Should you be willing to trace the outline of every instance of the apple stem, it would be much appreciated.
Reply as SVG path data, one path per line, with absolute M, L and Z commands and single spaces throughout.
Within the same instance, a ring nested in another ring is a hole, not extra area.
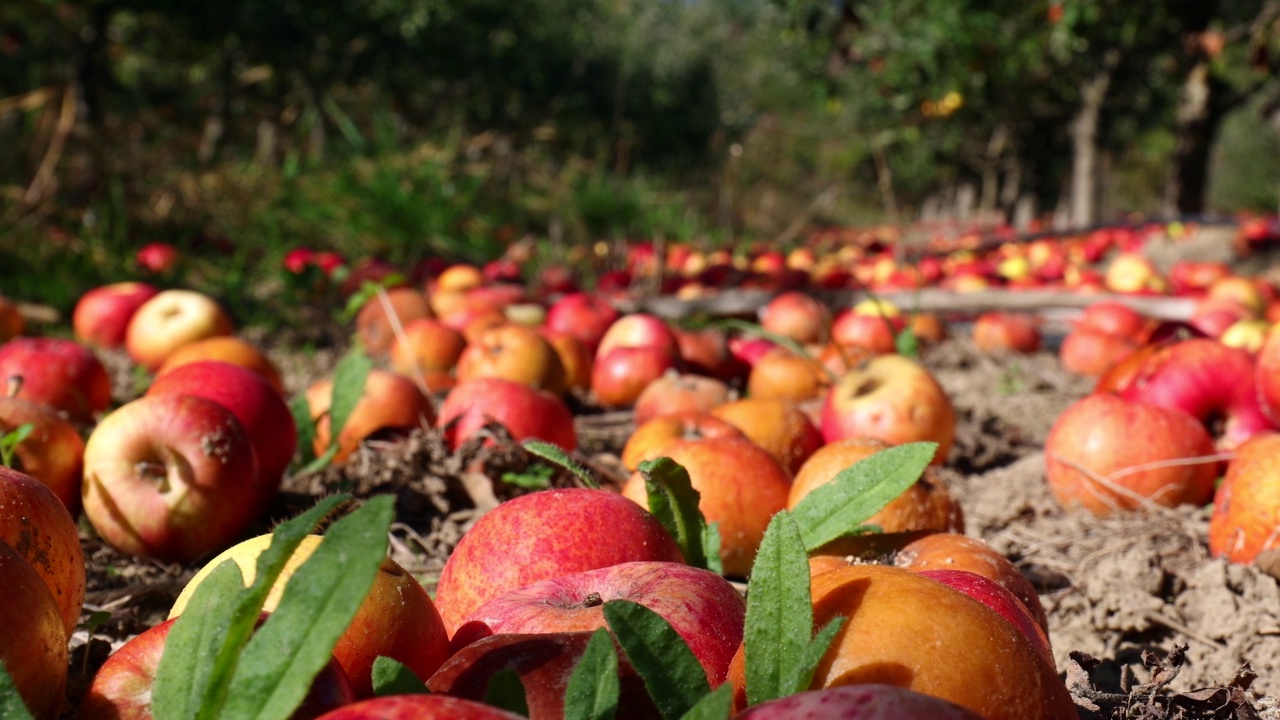
M 603 605 L 603 599 L 599 593 L 593 592 L 584 597 L 582 603 L 584 607 L 597 607 Z
M 17 374 L 9 376 L 6 390 L 8 398 L 16 398 L 24 382 L 24 376 Z

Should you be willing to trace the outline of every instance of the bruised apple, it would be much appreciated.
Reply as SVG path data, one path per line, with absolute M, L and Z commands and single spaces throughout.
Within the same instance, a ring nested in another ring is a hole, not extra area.
M 0 540 L 14 549 L 28 561 L 47 586 L 55 601 L 68 638 L 78 623 L 85 594 L 85 562 L 75 522 L 62 503 L 47 486 L 26 474 L 0 466 Z
M 826 395 L 821 417 L 821 432 L 827 442 L 847 437 L 863 436 L 877 438 L 895 445 L 928 440 L 939 444 L 933 462 L 938 465 L 945 461 L 955 436 L 956 422 L 954 409 L 949 397 L 931 373 L 917 362 L 900 355 L 880 355 L 861 363 L 841 377 Z
M 1209 547 L 1212 554 L 1236 563 L 1251 563 L 1260 553 L 1280 547 L 1280 474 L 1280 433 L 1264 433 L 1248 440 L 1237 449 L 1236 457 L 1228 463 L 1226 475 L 1216 490 L 1209 527 Z
M 339 449 L 332 462 L 342 464 L 367 439 L 377 435 L 406 434 L 417 428 L 430 428 L 435 420 L 435 411 L 431 401 L 413 381 L 403 376 L 375 368 L 368 373 L 362 394 L 335 441 L 331 439 L 330 412 L 333 390 L 333 379 L 327 379 L 316 382 L 306 392 L 311 417 L 315 423 L 314 451 L 322 455 L 334 441 Z
M 109 406 L 111 398 L 110 379 L 103 364 L 88 347 L 74 341 L 58 338 L 40 338 L 22 336 L 0 344 L 0 392 L 5 392 L 10 396 L 45 404 L 67 415 L 74 422 L 88 422 Z M 8 384 L 13 377 L 21 377 L 16 391 L 8 391 Z
M 0 577 L 4 578 L 5 589 L 0 595 L 0 617 L 5 618 L 5 631 L 0 634 L 0 662 L 11 677 L 15 688 L 30 714 L 38 720 L 50 720 L 59 716 L 68 669 L 68 638 L 55 600 L 42 578 L 21 555 L 4 541 L 0 541 Z
M 749 397 L 720 405 L 712 409 L 710 414 L 735 426 L 754 443 L 767 451 L 783 465 L 789 473 L 794 473 L 823 443 L 821 432 L 797 404 L 789 400 Z

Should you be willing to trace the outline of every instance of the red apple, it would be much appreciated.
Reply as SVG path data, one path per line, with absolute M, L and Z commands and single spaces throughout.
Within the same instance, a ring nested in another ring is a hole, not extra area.
M 13 468 L 34 477 L 49 488 L 73 517 L 78 516 L 81 506 L 81 489 L 83 466 L 84 442 L 74 425 L 49 406 L 23 399 L 0 396 L 0 435 L 4 435 L 27 423 L 32 426 L 30 434 L 20 443 L 13 448 Z
M 1280 448 L 1280 433 L 1266 433 L 1255 436 L 1238 447 L 1236 457 L 1229 462 L 1225 476 L 1215 493 L 1209 527 L 1209 548 L 1214 557 L 1225 557 L 1234 563 L 1251 563 L 1262 552 L 1280 548 L 1280 470 L 1277 464 Z
M 821 432 L 827 442 L 847 437 L 868 436 L 896 444 L 930 440 L 939 444 L 933 462 L 938 465 L 945 461 L 954 439 L 956 422 L 954 409 L 948 396 L 931 373 L 917 362 L 899 355 L 882 355 L 866 361 L 844 375 L 828 393 L 822 409 Z
M 1108 334 L 1080 326 L 1067 333 L 1059 349 L 1059 357 L 1064 368 L 1072 373 L 1099 377 L 1112 367 L 1135 351 L 1139 344 L 1130 337 Z
M 115 348 L 124 345 L 128 325 L 133 315 L 140 306 L 160 292 L 154 285 L 141 282 L 120 282 L 94 288 L 80 297 L 73 311 L 72 325 L 75 338 L 82 343 L 102 347 Z
M 747 368 L 731 351 L 728 336 L 724 330 L 712 327 L 693 330 L 673 328 L 679 346 L 682 363 L 688 372 L 712 377 L 726 382 L 730 382 L 746 374 Z
M 733 720 L 796 720 L 800 718 L 839 718 L 846 720 L 983 720 L 980 716 L 954 703 L 908 689 L 879 684 L 857 684 L 803 692 L 758 704 L 735 716 Z
M 548 309 L 545 324 L 550 329 L 571 334 L 575 337 L 594 355 L 598 346 L 606 331 L 620 316 L 619 312 L 607 301 L 601 297 L 579 292 L 566 295 L 555 302 Z
M 199 292 L 180 289 L 171 289 L 160 292 L 137 309 L 130 321 L 126 333 L 125 347 L 134 362 L 152 371 L 160 367 L 170 354 L 183 345 L 210 337 L 232 335 L 233 329 L 230 317 L 215 300 Z
M 1261 408 L 1268 418 L 1280 426 L 1280 330 L 1272 329 L 1267 335 L 1256 356 L 1254 376 Z
M 787 291 L 776 296 L 760 309 L 759 314 L 760 325 L 766 330 L 787 337 L 801 344 L 825 343 L 831 335 L 831 313 L 827 307 L 811 296 L 801 291 Z
M 639 426 L 628 438 L 622 452 L 621 459 L 627 470 L 635 471 L 641 462 L 663 456 L 669 447 L 682 440 L 697 440 L 718 437 L 728 437 L 746 440 L 746 436 L 732 424 L 708 414 L 692 411 L 685 411 L 655 418 Z
M 110 656 L 96 674 L 85 696 L 77 717 L 81 720 L 149 720 L 153 717 L 152 694 L 156 673 L 165 649 L 167 638 L 175 618 L 161 623 L 130 639 Z M 354 702 L 356 698 L 346 675 L 336 660 L 331 660 L 315 678 L 301 706 L 290 716 L 290 720 L 312 720 L 327 712 Z
M 403 376 L 375 368 L 368 373 L 362 394 L 335 441 L 331 438 L 330 416 L 333 388 L 333 379 L 325 379 L 312 384 L 306 394 L 311 416 L 316 425 L 314 450 L 318 455 L 324 453 L 332 443 L 336 442 L 339 449 L 333 459 L 334 463 L 343 464 L 363 441 L 377 435 L 407 434 L 417 428 L 428 428 L 434 424 L 435 411 L 431 401 L 413 381 Z
M 666 322 L 655 316 L 642 313 L 637 313 L 621 317 L 610 326 L 601 339 L 596 352 L 597 362 L 615 348 L 628 347 L 654 347 L 657 353 L 668 359 L 673 366 L 680 362 L 680 348 L 674 334 Z
M 479 702 L 442 695 L 393 695 L 363 701 L 337 709 L 321 716 L 316 720 L 525 720 L 522 716 Z
M 868 311 L 852 308 L 843 311 L 837 315 L 832 327 L 832 341 L 842 346 L 856 348 L 865 348 L 876 353 L 893 353 L 896 348 L 896 335 L 904 327 L 901 316 Z
M 728 339 L 728 349 L 737 361 L 749 370 L 765 354 L 778 345 L 762 337 L 748 337 L 736 336 Z
M 505 593 L 548 578 L 636 560 L 683 562 L 678 546 L 657 519 L 627 499 L 609 491 L 573 488 L 538 491 L 508 500 L 482 516 L 463 537 L 446 562 L 438 582 L 436 600 L 447 630 L 453 634 L 480 605 Z
M 268 382 L 258 374 L 240 366 L 218 361 L 203 361 L 183 365 L 157 377 L 145 395 L 185 394 L 203 397 L 219 403 L 235 416 L 253 444 L 264 489 L 278 486 L 294 456 L 297 445 L 297 428 L 291 412 L 283 399 Z M 275 493 L 269 491 L 263 499 L 268 504 Z
M 234 414 L 215 401 L 189 395 L 167 394 L 140 398 L 119 408 L 101 421 L 85 444 L 84 513 L 103 540 L 122 552 L 170 562 L 188 562 L 225 547 L 254 520 L 274 487 L 261 481 L 252 443 Z
M 725 383 L 717 379 L 699 375 L 677 373 L 672 371 L 654 380 L 647 385 L 635 402 L 635 423 L 639 426 L 657 417 L 690 411 L 695 412 L 705 412 L 729 400 L 730 391 Z
M 135 260 L 139 267 L 155 274 L 165 274 L 171 272 L 176 266 L 180 257 L 178 249 L 171 244 L 159 242 L 153 242 L 142 247 L 135 253 Z
M 424 372 L 448 373 L 452 371 L 466 346 L 466 340 L 460 332 L 433 318 L 419 318 L 405 323 L 403 336 L 390 347 L 390 360 L 392 368 L 400 374 L 412 377 Z
M 1021 353 L 1030 353 L 1039 350 L 1041 343 L 1041 336 L 1037 321 L 1032 316 L 1020 313 L 989 312 L 980 314 L 975 321 L 973 329 L 974 344 L 980 351 L 989 352 L 999 351 Z
M 491 598 L 464 619 L 452 637 L 455 650 L 489 635 L 512 633 L 542 633 L 588 631 L 607 626 L 602 605 L 612 600 L 628 600 L 639 603 L 663 617 L 684 640 L 703 667 L 712 688 L 723 682 L 732 656 L 742 640 L 746 604 L 735 588 L 720 575 L 678 562 L 635 561 L 549 578 Z
M 487 329 L 465 347 L 457 362 L 456 374 L 460 382 L 483 378 L 495 378 L 519 383 L 561 396 L 567 388 L 565 368 L 555 348 L 534 328 L 512 323 L 507 323 Z
M 89 422 L 110 404 L 111 383 L 105 367 L 88 347 L 69 340 L 54 338 L 18 337 L 0 345 L 0 386 L 15 376 L 21 377 L 19 388 L 12 396 L 44 404 L 64 413 L 74 422 Z
M 348 678 L 357 698 L 372 696 L 372 667 L 377 657 L 386 656 L 403 663 L 421 678 L 430 677 L 449 655 L 448 637 L 435 605 L 421 585 L 399 565 L 388 558 L 383 561 L 368 594 L 334 648 L 334 656 Z M 238 565 L 247 587 L 254 581 L 258 556 L 269 547 L 272 535 L 261 535 L 242 542 L 228 549 L 212 560 L 187 583 L 168 615 L 173 618 L 181 614 L 200 583 L 223 561 L 230 559 Z M 286 562 L 284 569 L 270 590 L 263 610 L 269 612 L 275 609 L 293 573 L 311 556 L 322 540 L 320 535 L 308 535 Z
M 78 622 L 85 594 L 85 563 L 75 522 L 62 503 L 44 484 L 25 474 L 0 466 L 0 540 L 9 545 L 27 560 L 49 588 L 63 621 L 67 637 L 73 632 Z
M 18 695 L 36 720 L 51 720 L 58 717 L 64 698 L 64 690 L 68 668 L 68 638 L 55 600 L 42 578 L 21 555 L 5 542 L 0 541 L 0 577 L 4 578 L 5 590 L 0 595 L 0 617 L 5 618 L 5 631 L 0 634 L 0 661 L 11 677 Z
M 975 573 L 963 570 L 946 569 L 918 570 L 920 574 L 966 594 L 991 608 L 1029 639 L 1051 667 L 1055 666 L 1049 638 L 1024 604 L 1008 590 L 994 581 Z
M 606 350 L 606 346 L 602 343 L 600 352 L 595 359 L 592 372 L 591 389 L 597 401 L 603 406 L 616 408 L 634 405 L 647 387 L 668 372 L 678 371 L 678 358 L 674 358 L 660 347 L 652 345 L 629 347 L 624 346 Z
M 537 438 L 555 444 L 567 450 L 577 449 L 577 439 L 571 412 L 561 399 L 551 394 L 522 384 L 494 378 L 482 378 L 460 383 L 446 396 L 440 410 L 438 426 L 444 430 L 446 441 L 451 449 L 455 449 L 491 421 L 504 425 L 516 441 Z
M 1214 454 L 1213 441 L 1200 421 L 1183 411 L 1125 400 L 1109 394 L 1093 394 L 1073 404 L 1056 419 L 1045 442 L 1046 479 L 1057 500 L 1067 508 L 1080 507 L 1098 516 L 1137 508 L 1148 502 L 1170 507 L 1185 503 L 1200 505 L 1209 500 L 1217 473 L 1217 459 L 1204 459 Z
M 188 364 L 206 361 L 218 361 L 242 367 L 258 374 L 283 396 L 285 392 L 283 381 L 277 368 L 264 351 L 244 340 L 234 336 L 219 336 L 197 341 L 183 346 L 174 351 L 156 371 L 157 377 L 161 376 L 174 369 Z

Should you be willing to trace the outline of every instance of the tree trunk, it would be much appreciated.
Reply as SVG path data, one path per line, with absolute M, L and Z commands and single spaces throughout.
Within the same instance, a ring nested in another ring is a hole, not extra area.
M 1210 153 L 1217 131 L 1229 105 L 1224 96 L 1225 86 L 1212 75 L 1207 61 L 1201 61 L 1194 66 L 1182 85 L 1176 119 L 1176 131 L 1177 141 L 1173 164 L 1166 189 L 1165 203 L 1168 210 L 1181 214 L 1198 214 L 1204 211 L 1208 185 Z
M 1069 202 L 1070 222 L 1071 226 L 1078 229 L 1090 226 L 1097 221 L 1098 158 L 1098 139 L 1101 111 L 1112 77 L 1114 63 L 1109 63 L 1104 69 L 1083 83 L 1080 89 L 1080 105 L 1068 128 L 1072 144 L 1072 166 Z

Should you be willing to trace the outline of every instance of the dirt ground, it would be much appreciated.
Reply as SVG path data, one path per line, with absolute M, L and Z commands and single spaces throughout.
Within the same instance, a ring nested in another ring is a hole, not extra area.
M 952 398 L 959 417 L 958 436 L 944 475 L 966 511 L 967 534 L 984 539 L 1012 559 L 1036 585 L 1048 614 L 1057 666 L 1077 686 L 1082 718 L 1280 718 L 1280 596 L 1275 579 L 1261 570 L 1210 559 L 1206 551 L 1207 509 L 1187 508 L 1101 519 L 1061 511 L 1043 481 L 1043 442 L 1057 414 L 1091 389 L 1091 381 L 1065 373 L 1050 350 L 1027 356 L 991 356 L 978 353 L 964 337 L 925 350 L 922 361 L 933 370 Z M 337 490 L 362 494 L 393 491 L 399 495 L 398 522 L 393 528 L 393 556 L 430 589 L 448 552 L 483 508 L 518 490 L 467 472 L 479 447 L 468 447 L 451 456 L 434 433 L 420 432 L 403 441 L 366 446 L 347 467 L 289 480 L 261 531 L 310 505 L 317 495 Z M 85 618 L 98 609 L 111 614 L 91 635 L 82 629 L 73 640 L 70 694 L 73 704 L 108 653 L 131 636 L 160 621 L 195 566 L 168 566 L 124 557 L 96 541 L 87 527 L 83 534 L 89 562 L 89 589 Z M 621 480 L 616 454 L 633 426 L 628 413 L 601 413 L 581 404 L 577 421 L 584 459 L 607 482 Z M 291 353 L 266 339 L 292 393 L 331 370 L 338 356 L 333 352 Z M 117 401 L 136 395 L 136 380 L 123 357 L 106 356 L 115 377 Z M 518 449 L 487 458 L 487 467 L 521 468 L 530 460 Z

